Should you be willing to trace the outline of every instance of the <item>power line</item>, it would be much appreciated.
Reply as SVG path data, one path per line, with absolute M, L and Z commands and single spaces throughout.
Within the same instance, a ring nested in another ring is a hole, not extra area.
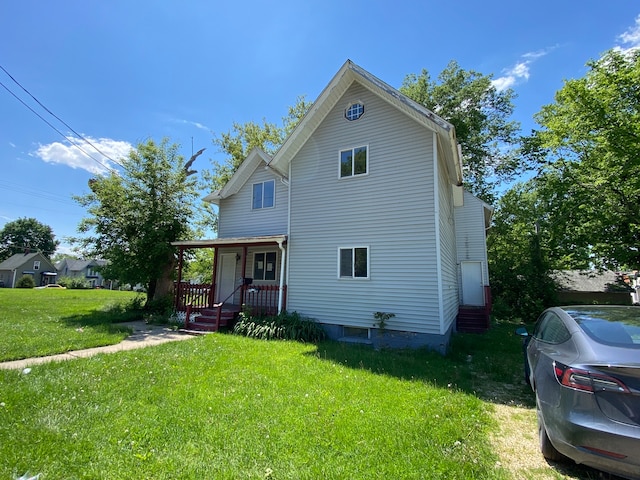
M 81 147 L 75 140 L 68 136 L 63 133 L 43 117 L 8 88 L 5 84 L 0 81 L 0 85 L 4 88 L 21 103 L 44 122 L 50 127 L 66 139 L 74 146 L 84 153 L 88 157 L 96 162 L 106 169 L 113 173 L 117 173 L 115 171 L 94 157 Z M 123 166 L 119 164 L 119 162 L 118 165 Z
M 122 167 L 123 167 L 120 163 L 103 152 L 85 137 L 76 131 L 48 108 L 43 104 L 21 84 L 0 64 L 0 69 L 2 69 L 11 80 L 16 84 L 26 93 L 39 105 L 47 112 L 59 121 L 64 125 L 79 138 L 88 144 L 93 148 L 100 154 L 112 162 Z M 7 88 L 5 85 L 1 85 L 6 89 Z

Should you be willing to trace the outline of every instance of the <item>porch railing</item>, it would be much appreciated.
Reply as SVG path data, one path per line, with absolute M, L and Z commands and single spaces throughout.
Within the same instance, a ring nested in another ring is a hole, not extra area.
M 209 301 L 212 285 L 208 284 L 191 284 L 183 282 L 175 285 L 176 304 L 175 305 L 177 311 L 186 311 L 187 305 L 191 305 L 191 311 L 199 311 L 209 306 L 210 301 Z
M 251 308 L 253 315 L 276 315 L 278 312 L 278 304 L 280 288 L 279 285 L 247 285 L 245 287 L 244 304 Z M 287 287 L 283 285 L 283 305 L 286 306 L 286 292 Z
M 278 313 L 278 305 L 280 285 L 244 285 L 244 304 L 251 308 L 253 314 L 274 315 Z M 210 297 L 212 286 L 211 284 L 191 284 L 183 282 L 175 285 L 175 291 L 176 299 L 175 306 L 177 311 L 185 311 L 190 304 L 192 312 L 198 312 L 205 308 L 210 308 L 213 306 L 210 301 Z M 286 306 L 286 295 L 287 287 L 283 285 L 283 306 Z

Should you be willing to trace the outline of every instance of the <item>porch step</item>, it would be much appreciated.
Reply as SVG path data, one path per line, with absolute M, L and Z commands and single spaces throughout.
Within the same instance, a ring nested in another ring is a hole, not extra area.
M 478 308 L 470 307 L 460 307 L 456 320 L 456 331 L 463 333 L 485 333 L 489 328 L 490 322 L 489 315 L 483 306 Z
M 200 315 L 192 317 L 194 319 L 189 321 L 189 329 L 199 331 L 209 331 L 213 332 L 218 330 L 218 327 L 227 327 L 231 325 L 240 309 L 239 307 L 232 306 L 228 307 L 224 306 L 222 309 L 220 316 L 220 321 L 218 326 L 216 327 L 217 309 L 210 309 L 206 308 L 201 310 Z

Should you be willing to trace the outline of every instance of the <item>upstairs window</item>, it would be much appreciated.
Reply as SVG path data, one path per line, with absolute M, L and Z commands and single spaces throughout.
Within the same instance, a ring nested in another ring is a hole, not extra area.
M 369 247 L 341 247 L 339 250 L 339 278 L 369 278 Z
M 364 105 L 359 102 L 348 105 L 345 111 L 345 118 L 350 121 L 355 121 L 362 117 L 364 113 Z
M 273 180 L 253 184 L 253 188 L 252 209 L 270 208 L 274 206 L 275 194 L 275 181 Z
M 33 267 L 34 268 L 32 269 L 36 271 L 40 269 L 40 261 L 34 261 Z
M 340 178 L 345 178 L 360 175 L 364 175 L 368 173 L 368 150 L 367 146 L 362 146 L 354 148 L 340 151 Z

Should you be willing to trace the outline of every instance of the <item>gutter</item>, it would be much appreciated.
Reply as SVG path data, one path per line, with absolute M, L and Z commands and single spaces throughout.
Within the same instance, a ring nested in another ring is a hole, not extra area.
M 283 303 L 284 297 L 283 293 L 285 273 L 285 249 L 283 245 L 283 240 L 281 239 L 277 241 L 281 254 L 280 279 L 278 301 L 278 313 L 281 313 L 283 309 Z

